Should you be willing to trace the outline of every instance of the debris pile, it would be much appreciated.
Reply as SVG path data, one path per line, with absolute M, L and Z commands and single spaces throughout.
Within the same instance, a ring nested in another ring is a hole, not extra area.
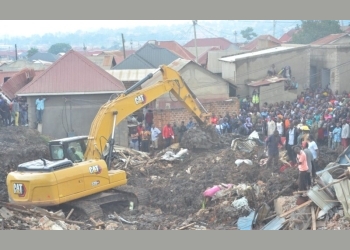
M 203 127 L 195 127 L 191 128 L 185 132 L 182 138 L 181 142 L 181 146 L 182 148 L 186 148 L 190 150 L 195 149 L 210 149 L 216 146 L 218 146 L 223 143 L 222 142 L 218 133 L 214 127 L 210 125 Z

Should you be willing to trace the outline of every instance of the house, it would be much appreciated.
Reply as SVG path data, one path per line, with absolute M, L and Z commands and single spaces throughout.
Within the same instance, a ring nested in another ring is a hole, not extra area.
M 308 86 L 310 81 L 310 50 L 308 45 L 283 45 L 278 47 L 230 56 L 219 59 L 222 63 L 222 77 L 226 80 L 237 86 L 237 94 L 244 96 L 250 94 L 247 83 L 258 80 L 263 79 L 267 76 L 267 72 L 273 63 L 277 71 L 277 72 L 286 66 L 290 66 L 293 75 L 299 83 L 299 86 Z M 302 89 L 298 89 L 298 93 L 302 91 Z
M 24 69 L 32 69 L 34 70 L 36 75 L 42 72 L 52 64 L 47 64 L 40 62 L 33 62 L 26 60 L 21 59 L 10 63 L 4 64 L 0 66 L 0 86 L 2 85 L 13 76 L 19 72 Z
M 54 62 L 60 58 L 60 57 L 61 56 L 46 52 L 38 52 L 27 59 L 30 61 L 36 61 L 38 60 L 48 62 Z
M 228 49 L 226 50 L 212 50 L 208 51 L 207 55 L 206 64 L 206 69 L 207 69 L 213 73 L 217 74 L 220 76 L 222 76 L 222 61 L 219 60 L 220 58 L 230 56 L 241 54 L 248 52 L 250 51 L 232 49 Z
M 345 33 L 350 33 L 350 26 L 341 26 L 340 29 Z
M 309 44 L 314 45 L 321 45 L 319 46 L 334 44 L 332 45 L 345 44 L 350 44 L 350 34 L 348 33 L 340 33 L 336 34 L 331 34 L 325 37 L 319 39 Z
M 281 45 L 281 42 L 276 38 L 270 35 L 261 35 L 259 36 L 250 42 L 242 46 L 241 49 L 251 51 L 255 51 L 260 50 L 277 47 Z
M 137 69 L 155 69 L 164 64 L 168 64 L 180 57 L 168 49 L 162 48 L 154 44 L 147 43 L 139 49 L 133 54 L 128 57 L 120 63 L 112 68 L 114 70 Z
M 275 77 L 271 77 L 254 81 L 246 84 L 249 88 L 249 92 L 250 96 L 253 93 L 254 89 L 258 91 L 260 104 L 267 102 L 268 103 L 275 102 L 279 102 L 289 100 L 293 100 L 297 98 L 297 91 L 293 90 L 287 91 L 285 89 L 286 82 L 288 79 L 282 77 L 276 76 Z
M 42 133 L 54 138 L 60 138 L 75 135 L 87 135 L 90 131 L 90 126 L 100 107 L 117 94 L 123 92 L 125 88 L 122 82 L 112 76 L 78 52 L 70 50 L 42 73 L 34 78 L 31 82 L 18 91 L 17 96 L 26 96 L 29 106 L 28 114 L 29 116 L 29 126 L 35 129 L 35 101 L 40 96 L 46 97 L 44 115 L 43 113 Z M 117 126 L 116 133 L 116 143 L 123 146 L 128 146 L 128 134 L 127 123 L 124 121 Z
M 116 61 L 113 55 L 106 55 L 102 53 L 101 54 L 94 56 L 87 56 L 87 58 L 103 69 L 106 70 L 108 70 L 117 65 Z
M 196 96 L 202 105 L 206 108 L 208 112 L 214 112 L 217 114 L 225 115 L 226 111 L 233 112 L 237 112 L 239 103 L 235 97 L 236 85 L 231 84 L 215 74 L 205 69 L 193 61 L 179 58 L 168 65 L 171 68 L 177 71 L 191 90 Z M 187 123 L 191 115 L 190 111 L 187 111 L 181 102 L 177 100 L 175 96 L 169 93 L 166 93 L 149 104 L 149 108 L 153 109 L 156 126 L 161 127 L 170 121 L 172 125 L 176 120 L 179 124 L 182 120 Z M 152 78 L 143 83 L 141 87 L 144 88 L 148 87 L 162 80 L 162 75 L 160 71 L 157 71 Z
M 176 54 L 181 58 L 188 60 L 195 60 L 195 56 L 178 43 L 175 41 L 161 41 L 151 40 L 146 43 L 153 44 L 162 48 L 168 49 L 169 50 Z
M 240 48 L 233 43 L 226 39 L 222 37 L 217 37 L 219 38 L 201 38 L 193 39 L 182 46 L 185 47 L 187 50 L 191 50 L 197 46 L 197 48 L 201 48 L 216 47 L 220 49 L 221 50 L 225 50 L 231 48 L 238 49 Z M 193 54 L 191 51 L 190 52 Z
M 15 95 L 17 91 L 18 91 L 31 81 L 32 81 L 35 76 L 36 75 L 34 70 L 32 69 L 25 68 L 13 75 L 11 78 L 1 85 L 1 89 L 4 94 L 10 99 L 16 98 L 15 97 Z
M 329 44 L 323 45 L 319 45 L 311 44 L 311 51 L 310 68 L 311 72 L 310 85 L 312 87 L 319 86 L 324 88 L 328 86 L 333 92 L 338 91 L 340 93 L 344 91 L 344 90 L 349 91 L 349 82 L 350 76 L 349 65 L 350 45 L 348 42 L 347 45 L 344 41 L 348 39 L 348 35 L 340 38 L 335 40 Z M 344 42 L 339 41 L 341 40 Z
M 283 34 L 279 40 L 282 43 L 288 43 L 292 42 L 293 35 L 298 33 L 300 30 L 301 29 L 294 28 L 290 30 L 284 34 Z
M 208 56 L 209 52 L 212 51 L 216 51 L 221 50 L 225 51 L 234 50 L 239 50 L 239 46 L 224 38 L 220 37 L 218 38 L 201 38 L 193 39 L 185 44 L 183 47 L 194 55 L 199 57 L 198 58 L 197 62 L 205 68 L 207 68 Z M 196 56 L 195 58 L 194 62 L 195 60 L 196 62 Z

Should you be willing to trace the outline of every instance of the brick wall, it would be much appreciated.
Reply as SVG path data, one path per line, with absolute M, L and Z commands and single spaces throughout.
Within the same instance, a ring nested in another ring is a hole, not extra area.
M 192 115 L 191 112 L 184 108 L 179 108 L 177 109 L 167 109 L 159 110 L 155 109 L 153 110 L 154 116 L 154 122 L 157 128 L 161 129 L 168 123 L 174 124 L 172 123 L 176 122 L 179 126 L 182 120 L 187 124 L 189 119 Z M 234 112 L 238 114 L 239 110 L 239 101 L 236 97 L 232 97 L 232 101 L 218 101 L 214 102 L 202 103 L 206 110 L 210 113 L 215 113 L 217 116 L 220 115 L 224 116 L 227 111 L 232 115 Z

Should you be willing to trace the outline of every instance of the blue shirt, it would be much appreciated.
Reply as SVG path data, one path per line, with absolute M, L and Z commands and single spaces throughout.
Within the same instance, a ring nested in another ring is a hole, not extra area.
M 36 109 L 39 110 L 44 110 L 44 102 L 46 99 L 47 98 L 43 98 L 42 100 L 37 99 L 36 102 Z
M 333 141 L 336 142 L 341 142 L 341 130 L 343 130 L 339 127 L 335 127 L 337 128 L 334 128 L 332 134 L 333 132 Z

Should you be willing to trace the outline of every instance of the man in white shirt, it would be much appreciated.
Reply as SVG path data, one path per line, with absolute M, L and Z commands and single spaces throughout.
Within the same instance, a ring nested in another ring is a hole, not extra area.
M 348 146 L 348 139 L 350 136 L 349 124 L 347 123 L 346 119 L 343 119 L 342 123 L 341 138 L 341 144 L 343 148 L 344 151 Z
M 161 132 L 157 127 L 156 128 L 154 123 L 153 122 L 151 129 L 151 137 L 152 145 L 153 149 L 158 149 L 158 137 L 161 133 Z
M 270 117 L 268 117 L 267 128 L 267 135 L 269 136 L 273 135 L 273 134 L 276 129 L 276 124 L 274 120 Z

